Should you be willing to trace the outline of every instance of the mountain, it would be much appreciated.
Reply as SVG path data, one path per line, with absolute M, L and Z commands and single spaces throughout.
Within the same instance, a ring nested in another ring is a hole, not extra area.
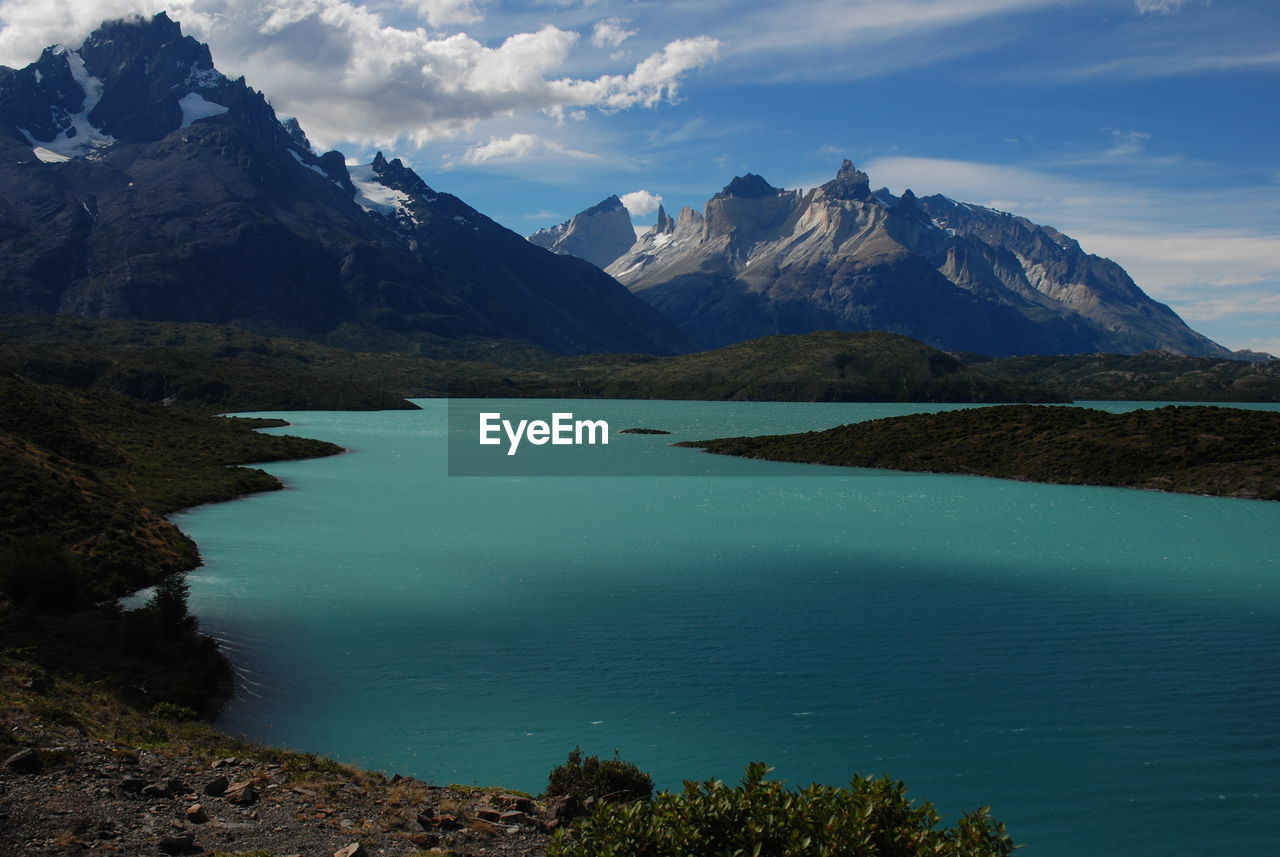
M 378 155 L 371 164 L 349 168 L 340 152 L 314 153 L 297 121 L 279 119 L 261 93 L 216 71 L 209 50 L 164 15 L 105 23 L 76 50 L 56 45 L 20 71 L 0 67 L 0 312 L 49 313 L 85 317 L 210 322 L 364 348 L 403 348 L 494 340 L 525 341 L 559 354 L 610 351 L 676 353 L 690 348 L 688 339 L 658 313 L 587 262 L 538 249 L 451 195 L 434 190 L 403 163 Z
M 579 213 L 569 220 L 555 226 L 539 230 L 527 237 L 529 242 L 558 254 L 576 256 L 603 269 L 631 248 L 637 237 L 629 214 L 618 196 L 614 195 Z
M 1188 328 L 1171 309 L 1147 297 L 1118 264 L 1086 253 L 1068 236 L 1020 217 L 935 196 L 919 199 L 909 189 L 900 196 L 870 189 L 869 177 L 846 160 L 833 180 L 809 191 L 778 189 L 756 174 L 736 177 L 699 212 L 685 207 L 674 222 L 665 216 L 606 270 L 670 318 L 705 349 L 777 333 L 802 333 L 821 329 L 890 331 L 918 339 L 937 348 L 996 356 L 1098 352 L 1136 353 L 1157 348 L 1180 354 L 1228 356 L 1227 350 Z

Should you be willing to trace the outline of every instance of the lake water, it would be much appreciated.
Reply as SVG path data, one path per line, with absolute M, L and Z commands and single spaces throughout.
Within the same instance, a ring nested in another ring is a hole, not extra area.
M 672 440 L 810 429 L 933 407 L 901 405 L 595 401 L 546 404 L 611 422 L 670 429 L 673 436 L 614 436 L 663 472 L 702 467 L 705 475 L 645 477 L 448 477 L 444 402 L 424 399 L 419 412 L 291 413 L 292 432 L 343 444 L 351 455 L 266 466 L 293 489 L 194 510 L 174 518 L 199 543 L 207 565 L 190 575 L 193 609 L 237 663 L 243 685 L 222 726 L 262 740 L 432 781 L 489 784 L 540 792 L 548 772 L 576 745 L 602 756 L 616 749 L 673 789 L 685 778 L 737 780 L 746 761 L 764 760 L 789 782 L 845 784 L 853 773 L 888 773 L 946 816 L 988 804 L 1029 856 L 1276 854 L 1273 820 L 1280 783 L 1280 504 L 1113 489 L 1026 484 L 981 478 L 846 471 L 724 458 L 667 446 Z

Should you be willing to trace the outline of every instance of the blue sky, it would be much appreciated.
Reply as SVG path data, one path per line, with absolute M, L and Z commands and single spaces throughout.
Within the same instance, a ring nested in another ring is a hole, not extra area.
M 669 211 L 697 207 L 736 175 L 752 171 L 783 187 L 811 186 L 830 178 L 845 156 L 896 192 L 936 193 L 1019 213 L 1072 234 L 1087 250 L 1120 261 L 1148 293 L 1175 308 L 1193 327 L 1228 346 L 1280 352 L 1280 6 L 1271 0 L 812 0 L 787 3 L 756 0 L 368 0 L 177 0 L 162 7 L 149 0 L 0 0 L 0 63 L 25 65 L 48 43 L 78 41 L 102 18 L 167 9 L 186 31 L 211 44 L 217 66 L 264 91 L 281 114 L 296 115 L 316 143 L 366 162 L 376 149 L 401 157 L 437 189 L 449 191 L 521 234 L 555 223 L 613 193 L 659 196 Z M 654 213 L 637 204 L 637 223 L 652 223 Z

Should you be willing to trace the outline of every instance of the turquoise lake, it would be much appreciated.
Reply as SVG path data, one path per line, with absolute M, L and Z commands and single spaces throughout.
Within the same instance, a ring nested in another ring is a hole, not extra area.
M 287 413 L 292 433 L 338 442 L 350 455 L 265 466 L 292 489 L 193 510 L 173 519 L 199 543 L 206 565 L 190 575 L 192 609 L 236 663 L 242 686 L 220 723 L 231 732 L 431 781 L 499 785 L 537 793 L 571 748 L 633 760 L 669 789 L 686 779 L 738 779 L 747 761 L 764 760 L 789 782 L 844 784 L 853 773 L 889 774 L 952 820 L 959 812 L 988 804 L 1029 857 L 1276 854 L 1275 808 L 1280 801 L 1280 504 L 1118 489 L 1026 484 L 981 478 L 851 471 L 724 458 L 667 445 L 678 440 L 811 429 L 945 406 L 631 401 L 547 402 L 547 408 L 607 419 L 612 427 L 653 426 L 674 434 L 613 436 L 658 473 L 697 467 L 703 476 L 448 477 L 444 400 L 421 400 L 421 412 Z

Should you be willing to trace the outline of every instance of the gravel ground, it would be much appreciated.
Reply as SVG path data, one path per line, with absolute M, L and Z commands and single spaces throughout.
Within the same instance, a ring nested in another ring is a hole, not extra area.
M 520 795 L 428 785 L 412 779 L 362 772 L 326 763 L 317 770 L 247 758 L 210 759 L 199 751 L 170 742 L 151 751 L 87 737 L 75 728 L 54 725 L 14 710 L 3 713 L 8 740 L 0 773 L 0 855 L 97 855 L 238 854 L 260 850 L 271 854 L 313 857 L 431 854 L 451 854 L 460 857 L 541 857 L 555 822 L 547 819 L 544 806 Z

